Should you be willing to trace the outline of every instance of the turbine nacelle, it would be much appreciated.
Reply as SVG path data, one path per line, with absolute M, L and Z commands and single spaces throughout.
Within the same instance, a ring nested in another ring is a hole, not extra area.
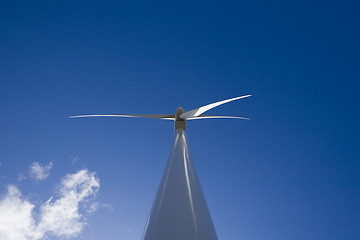
M 174 125 L 175 130 L 179 129 L 177 128 L 181 128 L 185 130 L 186 130 L 186 119 L 181 118 L 181 114 L 185 113 L 184 109 L 182 107 L 178 107 L 178 108 L 175 113 L 174 120 L 175 120 Z
M 180 128 L 186 130 L 186 120 L 209 119 L 217 118 L 224 119 L 241 119 L 250 120 L 247 118 L 242 117 L 226 116 L 219 116 L 201 115 L 205 112 L 211 109 L 226 103 L 237 100 L 243 98 L 250 97 L 251 95 L 242 96 L 224 100 L 206 105 L 186 112 L 184 110 L 181 106 L 176 110 L 175 114 L 137 114 L 133 115 L 125 114 L 101 115 L 83 115 L 71 116 L 70 118 L 96 117 L 129 117 L 148 118 L 168 120 L 173 120 L 175 123 L 175 130 Z

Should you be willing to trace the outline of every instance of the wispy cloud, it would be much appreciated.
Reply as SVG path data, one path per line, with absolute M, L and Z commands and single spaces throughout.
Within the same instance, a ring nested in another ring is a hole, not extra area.
M 22 181 L 27 179 L 27 177 L 22 173 L 18 173 L 17 177 L 17 181 Z
M 100 183 L 94 172 L 90 172 L 87 170 L 81 170 L 74 174 L 69 174 L 64 177 L 61 182 L 59 192 L 59 196 L 55 199 L 51 197 L 48 201 L 41 205 L 39 209 L 39 213 L 35 214 L 34 211 L 35 205 L 23 197 L 17 187 L 13 185 L 8 186 L 8 192 L 0 201 L 0 239 L 7 240 L 37 240 L 44 239 L 48 236 L 56 236 L 62 238 L 68 238 L 77 236 L 86 224 L 83 214 L 79 209 L 81 204 L 85 208 L 83 212 L 92 212 L 93 208 L 96 204 L 92 198 L 97 192 L 100 187 Z M 38 215 L 38 219 L 33 217 Z
M 80 159 L 81 158 L 74 156 L 76 157 L 71 156 L 72 161 L 72 165 L 75 165 Z
M 110 212 L 114 212 L 114 208 L 113 205 L 105 203 L 97 203 L 96 208 L 97 210 L 97 208 L 101 208 L 105 209 Z
M 44 180 L 50 175 L 50 171 L 53 165 L 53 163 L 51 162 L 48 164 L 44 166 L 41 166 L 40 163 L 36 162 L 33 162 L 31 166 L 30 165 L 29 173 L 31 177 L 36 179 L 39 180 Z

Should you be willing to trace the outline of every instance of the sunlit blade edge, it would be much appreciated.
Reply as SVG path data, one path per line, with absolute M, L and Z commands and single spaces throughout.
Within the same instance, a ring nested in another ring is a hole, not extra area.
M 196 117 L 209 110 L 223 104 L 240 99 L 252 96 L 253 95 L 245 95 L 241 96 L 233 98 L 220 101 L 203 106 L 186 112 L 180 115 L 181 118 L 187 119 L 192 117 Z
M 251 120 L 248 118 L 243 117 L 229 116 L 200 116 L 196 117 L 186 118 L 186 120 L 190 120 L 205 119 L 236 119 Z

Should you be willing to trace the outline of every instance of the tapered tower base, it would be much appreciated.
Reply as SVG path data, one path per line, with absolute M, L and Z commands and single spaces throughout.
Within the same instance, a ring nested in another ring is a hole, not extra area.
M 184 129 L 178 127 L 176 137 L 155 199 L 143 236 L 142 240 L 216 240 L 217 236 L 214 228 L 208 208 L 188 149 Z

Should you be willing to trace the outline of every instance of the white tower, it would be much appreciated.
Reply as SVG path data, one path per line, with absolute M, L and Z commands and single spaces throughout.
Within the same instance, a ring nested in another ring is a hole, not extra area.
M 217 236 L 211 218 L 192 160 L 187 143 L 184 129 L 178 128 L 172 149 L 165 169 L 163 175 L 149 218 L 147 222 L 143 236 L 143 240 L 216 240 Z

